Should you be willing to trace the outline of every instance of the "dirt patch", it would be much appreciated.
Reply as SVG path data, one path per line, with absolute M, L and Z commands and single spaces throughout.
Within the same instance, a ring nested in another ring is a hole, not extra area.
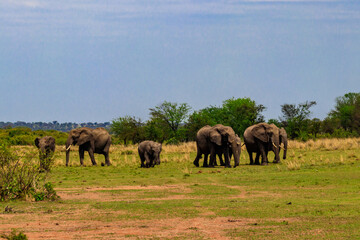
M 42 216 L 38 216 L 27 222 L 21 222 L 17 224 L 10 224 L 2 223 L 0 227 L 0 232 L 10 232 L 11 228 L 21 229 L 31 239 L 97 239 L 150 238 L 171 238 L 176 237 L 189 239 L 194 238 L 219 239 L 229 239 L 226 235 L 226 230 L 236 227 L 249 228 L 254 220 L 244 219 L 230 219 L 225 217 L 209 218 L 201 218 L 183 219 L 179 218 L 154 220 L 139 220 L 117 221 L 104 222 L 98 221 L 74 221 L 54 220 L 54 216 L 50 215 Z
M 0 214 L 0 234 L 4 233 L 8 233 L 14 228 L 22 231 L 31 239 L 133 239 L 154 238 L 167 239 L 171 238 L 188 239 L 232 239 L 226 234 L 233 229 L 244 229 L 253 228 L 257 221 L 253 219 L 241 218 L 217 217 L 215 213 L 211 211 L 200 213 L 199 217 L 191 218 L 175 218 L 152 220 L 135 220 L 131 219 L 123 220 L 119 220 L 119 216 L 126 214 L 127 210 L 121 211 L 108 211 L 99 209 L 95 210 L 91 208 L 89 204 L 81 205 L 65 210 L 45 210 L 42 213 L 34 209 L 38 206 L 35 204 L 28 208 L 27 212 L 17 212 L 9 214 Z M 80 199 L 93 200 L 99 202 L 129 200 L 129 199 L 140 200 L 160 200 L 193 199 L 201 198 L 205 196 L 190 196 L 186 194 L 193 192 L 189 185 L 165 185 L 163 186 L 122 186 L 109 188 L 97 187 L 56 189 L 62 200 L 82 200 Z M 241 194 L 234 196 L 225 197 L 230 199 L 239 198 L 244 198 L 255 195 L 264 195 L 269 194 L 264 192 L 247 192 L 244 188 L 236 186 L 223 186 L 240 190 Z M 130 191 L 133 190 L 147 190 L 147 192 L 159 192 L 164 191 L 171 194 L 167 196 L 161 197 L 138 198 L 144 191 Z M 131 190 L 129 191 L 110 192 L 116 190 Z M 100 221 L 96 219 L 106 219 L 106 221 Z

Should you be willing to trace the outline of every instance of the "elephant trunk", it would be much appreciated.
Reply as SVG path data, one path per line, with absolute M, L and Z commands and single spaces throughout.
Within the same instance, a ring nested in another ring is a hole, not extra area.
M 240 158 L 241 145 L 240 144 L 240 149 L 238 146 L 236 142 L 232 144 L 231 148 L 232 154 L 234 157 L 234 167 L 239 166 Z
M 272 141 L 272 146 L 273 144 L 272 148 L 275 155 L 275 162 L 280 162 L 280 157 L 279 153 L 280 151 L 280 147 L 279 140 L 276 141 L 277 140 L 273 138 L 273 140 L 276 140 L 274 141 Z
M 287 151 L 287 149 L 288 143 L 286 138 L 284 141 L 284 146 L 283 159 L 286 159 Z

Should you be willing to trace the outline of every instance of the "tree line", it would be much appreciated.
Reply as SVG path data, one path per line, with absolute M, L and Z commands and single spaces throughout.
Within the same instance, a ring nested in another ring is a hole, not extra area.
M 29 128 L 34 131 L 39 130 L 54 130 L 63 132 L 67 132 L 71 130 L 72 129 L 80 127 L 87 127 L 92 128 L 103 127 L 109 129 L 111 124 L 110 122 L 99 123 L 95 122 L 95 123 L 90 122 L 86 123 L 74 123 L 70 122 L 62 123 L 58 123 L 57 121 L 49 122 L 28 122 L 18 121 L 13 123 L 11 122 L 0 122 L 0 128 L 3 129 L 21 127 L 25 127 Z
M 151 140 L 164 143 L 175 144 L 181 142 L 194 141 L 197 131 L 206 124 L 212 126 L 219 123 L 227 126 L 231 126 L 240 137 L 248 126 L 265 121 L 263 113 L 266 107 L 249 98 L 232 98 L 224 101 L 221 106 L 211 106 L 195 111 L 186 103 L 174 103 L 166 101 L 154 107 L 149 109 L 149 120 L 144 121 L 134 116 L 124 116 L 116 118 L 112 122 L 98 123 L 59 123 L 55 121 L 50 123 L 43 123 L 39 122 L 31 123 L 20 122 L 12 123 L 0 122 L 0 143 L 6 143 L 12 145 L 31 145 L 36 137 L 48 135 L 55 137 L 57 144 L 64 145 L 67 137 L 67 132 L 72 129 L 85 126 L 90 128 L 103 127 L 107 128 L 112 135 L 114 144 L 123 144 L 138 143 L 144 140 Z M 285 128 L 290 139 L 297 139 L 305 141 L 309 139 L 338 137 L 360 137 L 360 93 L 351 92 L 336 98 L 334 107 L 329 113 L 325 119 L 311 118 L 311 107 L 316 105 L 316 101 L 308 101 L 298 104 L 281 104 L 281 116 L 277 119 L 270 119 L 266 122 Z
M 221 106 L 212 106 L 190 113 L 191 107 L 186 103 L 172 103 L 166 101 L 153 108 L 149 108 L 149 120 L 145 122 L 138 118 L 133 116 L 124 116 L 113 120 L 110 128 L 113 134 L 117 137 L 119 142 L 126 144 L 131 143 L 137 143 L 145 140 L 152 140 L 160 142 L 175 143 L 195 140 L 196 133 L 202 127 L 206 125 L 214 125 L 219 123 L 227 126 L 231 126 L 240 137 L 248 126 L 265 121 L 262 112 L 267 108 L 263 105 L 257 103 L 249 98 L 232 98 L 224 101 Z M 325 119 L 311 118 L 311 108 L 317 103 L 314 101 L 308 101 L 298 104 L 285 104 L 281 105 L 281 111 L 282 115 L 277 119 L 270 119 L 267 123 L 273 123 L 279 127 L 284 127 L 286 130 L 290 139 L 298 139 L 304 141 L 321 137 L 356 137 L 360 136 L 360 93 L 354 93 L 350 92 L 335 99 L 335 107 L 329 113 Z

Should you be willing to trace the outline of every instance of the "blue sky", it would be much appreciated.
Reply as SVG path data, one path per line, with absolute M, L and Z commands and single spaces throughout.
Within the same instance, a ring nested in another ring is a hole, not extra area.
M 298 104 L 307 101 L 317 101 L 312 117 L 323 119 L 334 106 L 335 98 L 349 92 L 360 92 L 360 1 L 316 0 L 265 0 L 223 1 L 155 0 L 151 1 L 121 0 L 62 0 L 58 1 L 40 0 L 0 0 L 0 121 L 16 121 L 103 122 L 127 115 L 139 117 L 145 121 L 148 117 L 148 109 L 166 101 L 187 103 L 195 110 L 213 105 L 220 106 L 224 100 L 231 98 L 248 97 L 268 107 L 264 114 L 267 119 L 281 116 L 280 105 L 286 103 Z

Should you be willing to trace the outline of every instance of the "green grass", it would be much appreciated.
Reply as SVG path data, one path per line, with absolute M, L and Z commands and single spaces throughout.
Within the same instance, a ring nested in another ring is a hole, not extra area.
M 6 221 L 13 223 L 24 221 L 22 213 L 34 216 L 49 215 L 55 221 L 80 221 L 89 220 L 105 222 L 122 221 L 139 221 L 165 219 L 179 219 L 188 220 L 202 218 L 210 221 L 221 218 L 238 223 L 226 228 L 226 220 L 221 231 L 222 236 L 231 238 L 256 239 L 310 239 L 360 239 L 360 149 L 327 150 L 317 149 L 295 149 L 289 151 L 288 159 L 279 164 L 270 164 L 266 166 L 249 166 L 247 152 L 242 153 L 241 164 L 238 168 L 226 169 L 222 167 L 210 168 L 197 168 L 191 164 L 196 153 L 183 153 L 165 152 L 161 158 L 165 159 L 159 166 L 148 169 L 139 168 L 140 162 L 125 161 L 125 154 L 113 154 L 120 159 L 112 159 L 114 166 L 106 167 L 79 166 L 67 167 L 56 165 L 52 171 L 49 179 L 60 193 L 73 194 L 77 198 L 64 199 L 54 202 L 40 202 L 18 201 L 0 203 L 0 212 L 7 206 L 11 206 L 15 212 L 9 214 L 13 217 L 5 219 L 0 213 L 0 225 Z M 187 230 L 167 238 L 176 239 L 207 239 L 212 238 L 194 225 Z M 130 237 L 143 239 L 149 236 L 127 234 Z M 288 164 L 294 161 L 300 165 L 295 168 Z M 164 238 L 154 233 L 151 239 Z M 76 152 L 72 156 L 72 161 L 78 161 Z M 103 156 L 97 156 L 99 163 Z M 80 214 L 70 214 L 76 210 Z M 88 197 L 90 193 L 94 194 L 93 198 Z M 184 155 L 188 156 L 186 160 L 182 160 Z M 165 225 L 163 231 L 168 231 Z

